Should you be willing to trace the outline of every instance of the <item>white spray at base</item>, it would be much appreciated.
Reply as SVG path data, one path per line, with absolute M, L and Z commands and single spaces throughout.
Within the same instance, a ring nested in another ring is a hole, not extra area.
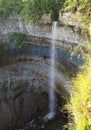
M 55 21 L 54 23 L 53 21 L 52 30 L 51 45 L 51 50 L 50 54 L 51 58 L 50 69 L 49 73 L 50 71 L 49 76 L 49 88 L 50 86 L 49 93 L 49 112 L 46 116 L 45 119 L 50 119 L 54 118 L 55 114 L 55 105 L 56 107 L 55 100 L 55 72 L 56 74 L 55 69 L 56 69 L 55 60 L 56 51 L 55 46 L 55 41 L 57 33 L 57 23 L 59 23 Z

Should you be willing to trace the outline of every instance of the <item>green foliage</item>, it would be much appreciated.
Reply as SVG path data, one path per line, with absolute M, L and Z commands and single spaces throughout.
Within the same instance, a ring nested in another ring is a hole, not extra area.
M 76 12 L 74 11 L 79 11 L 85 14 L 84 15 L 84 16 L 89 17 L 91 17 L 91 4 L 90 0 L 83 0 L 85 1 L 81 0 L 0 0 L 0 20 L 3 20 L 9 16 L 9 14 L 13 13 L 21 15 L 25 20 L 25 21 L 30 22 L 38 22 L 36 21 L 40 18 L 41 14 L 47 13 L 51 13 L 52 14 L 52 18 L 55 20 L 59 19 L 58 18 L 59 10 L 63 8 L 63 4 L 64 6 L 64 11 L 71 11 Z
M 71 73 L 67 71 L 67 69 L 61 64 L 57 64 L 58 69 L 63 72 L 66 76 L 70 77 L 70 76 L 72 72 Z
M 89 45 L 88 51 L 88 55 L 87 55 L 84 57 L 86 61 L 85 65 L 82 68 L 81 72 L 78 73 L 75 79 L 74 77 L 72 81 L 73 87 L 73 94 L 72 94 L 69 102 L 66 106 L 66 107 L 69 111 L 70 118 L 69 119 L 70 122 L 69 123 L 65 128 L 68 128 L 70 130 L 91 130 L 91 42 Z M 86 23 L 88 23 L 89 27 L 89 33 L 91 36 L 91 22 L 90 24 L 91 16 L 91 4 L 90 0 L 65 0 L 64 7 L 64 11 L 70 11 L 74 12 L 79 11 L 85 15 L 83 15 L 84 17 L 83 22 Z M 75 51 L 79 49 L 79 47 L 75 49 Z M 73 55 L 74 52 L 70 54 Z
M 84 21 L 89 22 L 91 19 L 91 1 L 89 0 L 65 0 L 64 7 L 64 11 L 70 11 L 74 12 L 79 11 L 84 14 L 84 19 L 85 17 Z
M 58 11 L 62 3 L 62 0 L 26 0 L 24 3 L 24 7 L 21 13 L 22 17 L 27 21 L 34 22 L 38 22 L 36 21 L 40 18 L 41 14 L 48 13 L 54 14 L 55 11 L 56 15 L 53 17 L 56 17 Z
M 74 121 L 73 126 L 75 126 L 75 129 L 78 130 L 90 130 L 91 128 L 91 69 L 90 71 L 91 67 L 91 64 L 87 65 L 87 64 L 83 67 L 83 71 L 78 74 L 76 78 L 73 79 L 73 83 L 74 91 L 69 103 L 68 108 L 73 116 L 74 116 Z M 91 57 L 90 60 L 91 62 Z
M 10 45 L 7 43 L 8 44 L 4 43 L 2 44 L 1 42 L 0 44 L 0 53 L 4 51 L 9 49 Z
M 66 23 L 64 26 L 65 29 L 68 29 L 69 27 L 68 23 L 67 25 Z
M 6 18 L 12 13 L 16 13 L 20 14 L 21 11 L 23 6 L 22 1 L 23 0 L 0 0 L 0 21 L 4 20 Z
M 0 44 L 0 51 L 1 53 L 4 49 L 4 45 L 2 44 Z
M 20 43 L 22 44 L 16 43 L 15 48 L 20 49 L 27 49 L 31 48 L 31 45 L 26 43 Z
M 11 47 L 13 42 L 14 46 L 12 46 L 18 49 L 27 49 L 31 47 L 31 45 L 26 43 L 24 45 L 23 41 L 26 39 L 26 35 L 23 33 L 13 33 L 9 35 L 9 41 L 11 44 L 10 43 Z
M 21 43 L 25 40 L 26 36 L 24 33 L 13 33 L 9 35 L 9 38 L 10 42 L 19 43 Z
M 13 13 L 18 14 L 19 14 L 23 17 L 25 21 L 30 22 L 37 22 L 37 21 L 41 15 L 42 14 L 46 13 L 50 13 L 54 16 L 52 17 L 57 17 L 58 13 L 58 11 L 61 7 L 63 3 L 64 0 L 0 0 L 0 20 L 3 20 L 9 16 L 9 14 Z
M 27 49 L 31 47 L 31 45 L 29 44 L 23 44 L 23 42 L 26 38 L 26 35 L 23 33 L 13 33 L 8 36 L 9 42 L 7 43 L 0 43 L 0 52 L 2 52 L 8 50 L 12 48 L 15 48 L 20 49 L 18 48 L 23 49 Z
M 66 106 L 69 111 L 71 116 L 72 116 L 73 120 L 73 123 L 71 120 L 71 128 L 75 130 L 91 130 L 91 43 L 88 45 L 90 45 L 88 49 L 88 53 L 85 58 L 86 58 L 86 62 L 82 68 L 81 72 L 78 73 L 76 78 L 73 78 L 72 82 L 73 84 L 73 93 L 70 99 L 70 101 L 67 106 Z M 89 30 L 90 33 L 91 29 L 91 27 Z
M 91 12 L 91 4 L 90 0 L 83 0 L 85 1 L 81 0 L 65 0 L 64 6 L 66 11 L 80 11 L 86 13 L 87 11 L 89 15 Z

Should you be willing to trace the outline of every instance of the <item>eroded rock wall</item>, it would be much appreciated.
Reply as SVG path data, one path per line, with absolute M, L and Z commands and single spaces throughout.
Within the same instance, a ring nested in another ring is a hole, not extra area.
M 35 24 L 25 23 L 20 17 L 16 15 L 14 16 L 10 15 L 7 19 L 8 20 L 6 20 L 1 23 L 0 24 L 0 41 L 5 41 L 5 39 L 7 40 L 9 34 L 13 33 L 14 32 L 21 33 L 19 32 L 24 33 L 28 36 L 35 36 L 43 39 L 43 38 L 48 40 L 51 44 L 50 40 L 51 42 L 52 35 L 51 37 L 51 32 L 52 24 L 48 24 L 51 23 L 50 16 L 51 15 L 46 15 L 41 18 L 43 22 L 42 24 L 38 23 L 40 24 Z M 84 37 L 78 33 L 78 30 L 77 32 L 75 27 L 75 31 L 73 28 L 65 26 L 65 25 L 67 21 L 68 25 L 70 24 L 73 25 L 78 23 L 76 21 L 75 23 L 73 19 L 73 23 L 71 23 L 69 23 L 70 19 L 68 22 L 68 16 L 66 21 L 65 18 L 66 20 L 66 16 L 60 14 L 59 17 L 59 23 L 61 23 L 61 25 L 62 26 L 58 25 L 57 30 L 57 38 L 56 38 L 58 46 L 63 46 L 67 48 L 68 47 L 71 45 L 71 46 L 75 44 L 77 45 L 78 44 L 82 44 L 80 45 L 86 46 L 87 42 L 88 42 L 87 37 Z M 70 16 L 71 22 L 72 22 L 72 18 Z M 78 20 L 76 19 L 78 22 L 79 20 L 78 18 Z M 65 23 L 64 21 L 65 20 Z
M 48 100 L 49 82 L 50 62 L 50 60 L 42 57 L 36 56 L 28 56 L 24 57 L 22 56 L 18 56 L 17 62 L 10 65 L 4 66 L 0 68 L 0 118 L 0 129 L 4 130 L 9 129 L 16 130 L 16 129 L 24 127 L 25 123 L 26 122 L 30 121 L 39 116 L 45 116 L 48 111 Z M 62 91 L 62 95 L 68 96 L 71 90 L 70 89 L 70 85 L 68 84 L 69 78 L 64 75 L 63 73 L 59 73 L 58 69 L 57 71 L 56 69 L 56 81 L 61 87 L 61 83 L 64 87 L 64 89 Z
M 78 12 L 73 13 L 71 12 L 62 12 L 64 13 L 60 12 L 59 15 L 59 21 L 60 25 L 65 25 L 65 27 L 70 26 L 73 30 L 73 31 L 79 35 L 84 39 L 88 41 L 89 38 L 88 29 L 87 25 L 83 22 L 84 18 L 82 13 Z
M 33 43 L 34 46 L 34 44 L 38 44 L 37 48 L 30 47 L 34 50 L 33 51 L 27 50 L 13 50 L 14 48 L 11 50 L 6 51 L 1 53 L 1 59 L 0 59 L 2 63 L 0 65 L 0 118 L 0 129 L 1 129 L 5 130 L 10 128 L 12 129 L 18 126 L 18 127 L 25 122 L 32 119 L 34 115 L 35 117 L 37 113 L 45 114 L 47 110 L 48 106 L 48 93 L 50 65 L 50 57 L 48 53 L 48 47 L 43 50 L 43 46 L 48 46 L 51 45 L 51 38 L 52 40 L 51 31 L 52 25 L 49 24 L 51 24 L 50 15 L 41 17 L 39 24 L 27 24 L 18 16 L 14 16 L 10 15 L 6 20 L 1 23 L 0 24 L 0 42 L 4 42 L 8 40 L 8 35 L 14 32 L 21 33 L 19 32 L 24 33 L 28 36 L 27 38 L 27 42 Z M 87 42 L 87 39 L 83 37 L 76 31 L 75 32 L 73 28 L 64 26 L 65 25 L 58 25 L 57 27 L 57 31 L 56 46 L 61 48 L 62 49 L 63 49 L 61 53 L 57 50 L 59 58 L 57 58 L 56 65 L 56 66 L 59 64 L 64 66 L 71 71 L 71 69 L 78 71 L 78 66 L 80 59 L 76 61 L 74 57 L 73 60 L 69 60 L 70 55 L 69 54 L 69 53 L 64 51 L 64 48 L 69 49 L 73 46 L 75 45 L 79 45 L 86 46 Z M 71 87 L 69 83 L 69 77 L 67 76 L 57 68 L 55 72 L 56 74 L 56 90 L 60 92 L 64 95 L 70 95 L 71 91 Z M 41 46 L 38 51 L 38 49 L 39 43 L 43 45 Z M 59 21 L 60 23 L 60 18 Z M 26 40 L 25 43 L 26 44 Z

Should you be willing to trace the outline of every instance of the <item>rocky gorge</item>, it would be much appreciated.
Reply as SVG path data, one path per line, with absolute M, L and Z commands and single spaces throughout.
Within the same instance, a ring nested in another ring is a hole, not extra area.
M 0 125 L 0 129 L 5 130 L 12 130 L 23 129 L 25 126 L 25 129 L 33 129 L 33 128 L 27 127 L 26 123 L 34 120 L 34 118 L 43 118 L 48 110 L 48 102 L 49 80 L 48 75 L 49 77 L 50 63 L 50 58 L 51 34 L 51 16 L 48 14 L 42 16 L 38 24 L 27 24 L 18 16 L 14 16 L 10 15 L 3 23 L 0 23 L 0 42 L 5 45 L 9 43 L 10 48 L 6 49 L 2 52 L 0 52 L 0 118 L 1 116 Z M 64 104 L 64 98 L 69 97 L 72 90 L 70 80 L 71 77 L 75 75 L 78 70 L 79 72 L 79 66 L 81 66 L 84 62 L 82 58 L 83 55 L 86 51 L 88 40 L 88 34 L 81 29 L 79 34 L 79 27 L 72 24 L 72 26 L 68 26 L 62 22 L 62 15 L 60 15 L 59 22 L 60 23 L 57 27 L 56 50 L 57 50 L 56 59 L 56 85 L 55 90 L 58 95 L 60 95 L 62 103 L 58 105 L 58 98 L 56 98 L 57 111 L 61 111 Z M 29 45 L 28 49 L 24 48 L 16 48 L 16 41 L 10 41 L 9 35 L 14 33 L 24 33 L 27 37 L 19 44 L 21 47 L 22 43 L 24 46 Z M 34 130 L 40 130 L 45 128 L 38 127 L 40 128 L 34 126 Z M 71 57 L 71 52 L 77 48 L 75 53 Z M 80 53 L 80 58 L 79 56 Z M 67 119 L 66 120 L 67 123 Z

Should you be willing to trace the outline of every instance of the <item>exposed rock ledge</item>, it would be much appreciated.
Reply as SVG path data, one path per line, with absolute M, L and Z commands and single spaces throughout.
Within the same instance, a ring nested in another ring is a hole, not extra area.
M 50 62 L 49 58 L 47 61 L 44 61 L 46 60 L 40 57 L 35 56 L 30 58 L 33 60 L 29 60 L 26 62 L 22 62 L 12 65 L 5 67 L 0 68 L 0 89 L 2 90 L 4 85 L 4 89 L 10 88 L 11 89 L 15 89 L 19 86 L 18 83 L 21 82 L 21 83 L 24 82 L 23 84 L 27 84 L 30 87 L 35 87 L 37 90 L 40 89 L 42 90 L 43 88 L 46 89 L 48 92 L 48 88 L 49 84 L 48 85 L 49 79 Z M 60 83 L 60 87 L 64 87 L 63 89 L 66 94 L 68 93 L 68 96 L 71 92 L 71 89 L 69 83 L 67 83 L 71 80 L 61 72 L 57 70 L 56 71 L 56 80 L 59 85 Z M 23 86 L 21 85 L 20 85 L 21 87 Z M 40 88 L 41 86 L 42 88 Z
M 20 18 L 19 16 L 12 16 L 12 15 L 8 17 L 7 20 L 6 20 L 1 23 L 0 24 L 0 41 L 2 41 L 6 39 L 7 39 L 7 35 L 11 33 L 15 32 L 19 33 L 20 32 L 24 33 L 29 36 L 35 36 L 41 38 L 45 38 L 50 39 L 52 38 L 51 33 L 51 25 L 45 24 L 47 25 L 41 24 L 43 25 L 37 24 L 29 24 L 23 23 L 25 22 L 21 19 Z M 65 45 L 66 43 L 66 47 L 70 45 L 69 44 L 75 45 L 73 44 L 79 44 L 85 46 L 86 46 L 88 41 L 86 40 L 88 39 L 86 34 L 85 36 L 83 32 L 83 35 L 80 35 L 77 31 L 70 27 L 66 27 L 65 25 L 59 26 L 58 24 L 57 31 L 57 37 L 56 39 L 59 46 L 63 46 L 64 45 L 65 47 L 64 43 Z

